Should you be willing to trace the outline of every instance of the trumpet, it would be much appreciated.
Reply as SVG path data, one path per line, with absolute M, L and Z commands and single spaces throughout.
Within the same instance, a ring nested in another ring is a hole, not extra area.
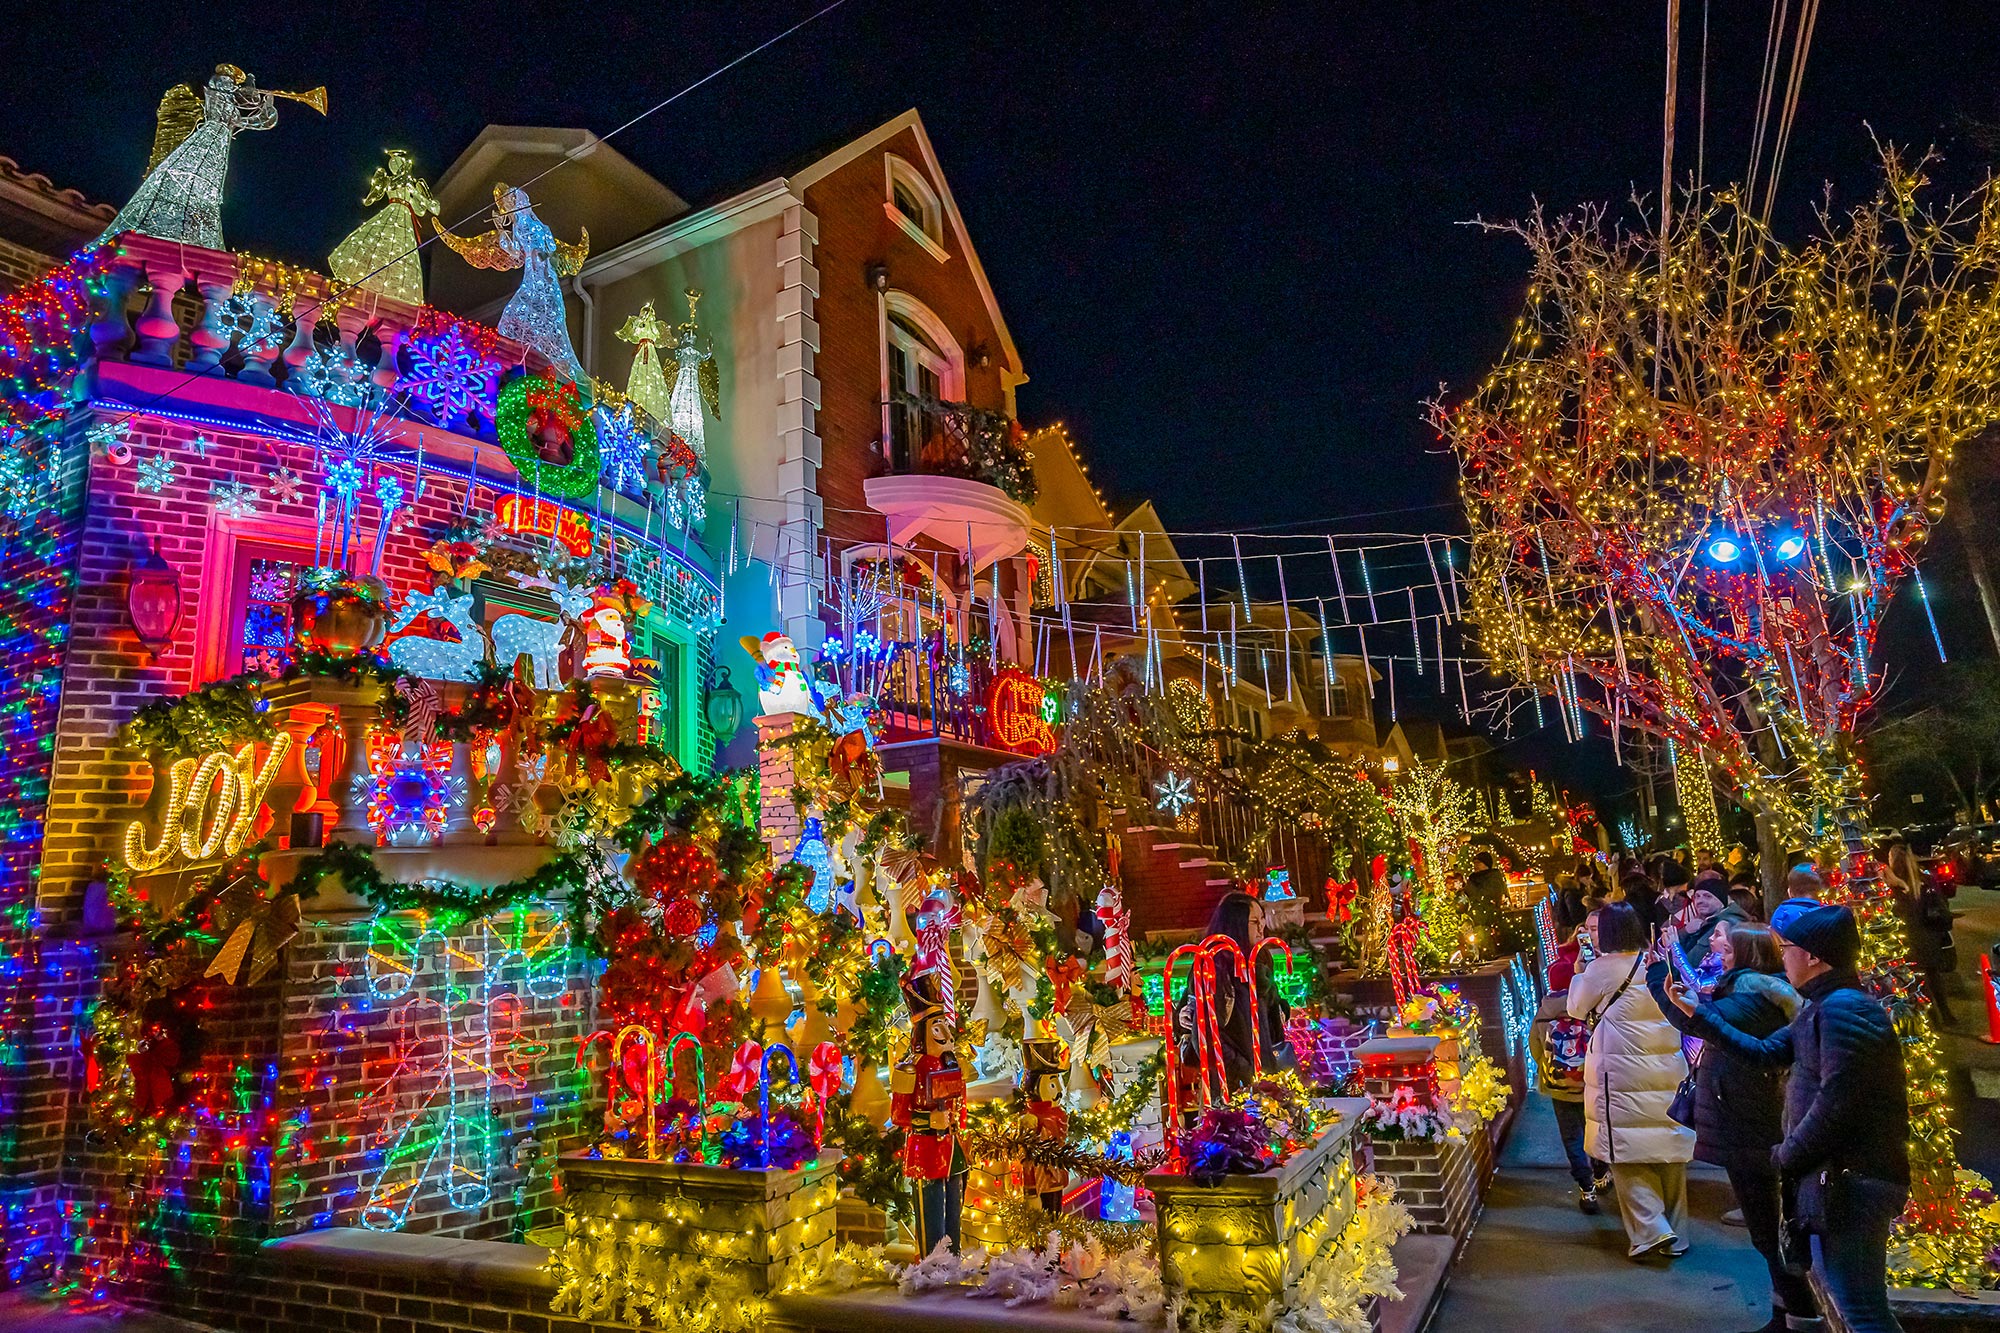
M 294 101 L 308 105 L 324 116 L 327 109 L 327 91 L 324 85 L 305 92 L 290 92 L 274 90 L 266 90 L 271 97 Z

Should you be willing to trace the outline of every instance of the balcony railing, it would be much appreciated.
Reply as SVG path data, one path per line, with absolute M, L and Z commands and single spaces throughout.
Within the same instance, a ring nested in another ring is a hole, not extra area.
M 538 373 L 548 368 L 540 355 L 481 324 L 361 288 L 348 287 L 320 274 L 241 254 L 205 250 L 129 233 L 118 239 L 120 254 L 108 267 L 102 301 L 88 332 L 96 361 L 160 367 L 289 393 L 341 408 L 370 407 L 384 415 L 489 443 L 496 442 L 495 413 L 502 382 L 516 368 Z M 605 385 L 592 386 L 602 415 L 616 402 L 624 427 L 637 433 L 654 465 L 606 477 L 605 484 L 629 494 L 651 485 L 693 502 L 691 518 L 698 526 L 706 476 L 690 451 L 642 410 Z M 143 303 L 133 312 L 133 296 L 144 289 Z
M 898 471 L 965 478 L 994 486 L 1019 504 L 1032 504 L 1038 495 L 1031 454 L 1024 445 L 1018 424 L 1004 413 L 909 393 L 894 394 L 889 405 L 895 430 L 907 447 L 908 459 L 899 459 Z

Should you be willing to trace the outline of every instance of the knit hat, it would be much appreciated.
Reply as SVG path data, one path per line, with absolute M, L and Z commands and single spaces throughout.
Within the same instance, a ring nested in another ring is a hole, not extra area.
M 1816 909 L 1821 905 L 1816 898 L 1793 898 L 1779 904 L 1772 912 L 1769 922 L 1772 929 L 1781 936 L 1789 936 L 1787 926 L 1802 913 Z
M 1803 949 L 1834 968 L 1852 968 L 1858 960 L 1861 943 L 1857 922 L 1851 909 L 1840 905 L 1813 906 L 1792 915 L 1782 927 L 1775 926 L 1786 941 Z

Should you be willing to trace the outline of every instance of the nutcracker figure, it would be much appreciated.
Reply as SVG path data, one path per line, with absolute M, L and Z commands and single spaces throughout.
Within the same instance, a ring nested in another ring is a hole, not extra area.
M 905 1176 L 913 1182 L 917 1193 L 918 1249 L 927 1256 L 943 1239 L 955 1253 L 959 1245 L 960 1220 L 968 1164 L 959 1148 L 958 1132 L 965 1120 L 965 1084 L 955 1051 L 955 1013 L 944 1001 L 939 971 L 925 970 L 905 978 L 903 990 L 912 1026 L 910 1055 L 893 1071 L 891 1119 L 908 1134 L 901 1158 Z
M 1062 1104 L 1068 1070 L 1060 1042 L 1051 1038 L 1033 1038 L 1023 1042 L 1024 1069 L 1019 1090 L 1022 1106 L 1018 1127 L 1060 1145 L 1067 1141 L 1067 1114 Z M 1021 1166 L 1024 1193 L 1038 1197 L 1044 1212 L 1059 1213 L 1069 1177 L 1068 1170 L 1023 1159 Z

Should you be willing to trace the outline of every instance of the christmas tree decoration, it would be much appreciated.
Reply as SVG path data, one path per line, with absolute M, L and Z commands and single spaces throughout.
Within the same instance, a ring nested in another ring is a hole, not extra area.
M 424 181 L 413 176 L 414 157 L 403 149 L 387 149 L 387 165 L 375 168 L 362 204 L 366 207 L 387 201 L 383 207 L 335 247 L 328 257 L 328 270 L 343 283 L 419 306 L 423 301 L 419 228 L 425 218 L 436 219 L 439 205 Z
M 169 90 L 160 105 L 152 159 L 139 189 L 98 239 L 101 243 L 127 230 L 211 250 L 224 250 L 220 215 L 231 145 L 238 132 L 271 128 L 277 121 L 275 99 L 281 97 L 306 102 L 325 114 L 324 88 L 305 95 L 260 91 L 252 77 L 236 66 L 220 64 L 200 95 L 185 84 Z
M 233 480 L 212 482 L 209 493 L 211 503 L 218 514 L 237 519 L 252 517 L 258 512 L 257 505 L 258 490 L 246 483 Z
M 135 484 L 139 489 L 152 494 L 162 494 L 176 480 L 176 465 L 171 457 L 162 452 L 140 459 L 135 466 Z
M 500 370 L 499 363 L 467 338 L 463 324 L 453 320 L 436 333 L 421 333 L 405 342 L 411 370 L 397 380 L 395 391 L 416 400 L 433 419 L 450 428 L 462 424 L 473 405 L 484 403 L 493 391 L 493 383 Z
M 1530 298 L 1500 365 L 1466 402 L 1433 406 L 1433 422 L 1458 455 L 1472 542 L 1468 609 L 1493 668 L 1534 693 L 1556 693 L 1573 734 L 1584 713 L 1670 741 L 1689 764 L 1708 766 L 1768 828 L 1767 856 L 1802 847 L 1836 867 L 1864 925 L 1864 979 L 1899 1012 L 1912 1105 L 1910 1226 L 1954 1252 L 1990 1249 L 1961 1198 L 1938 1060 L 1906 942 L 1864 852 L 1865 805 L 1853 734 L 1882 680 L 1871 653 L 1885 613 L 1941 513 L 1954 452 L 2000 419 L 2000 327 L 1988 313 L 2000 276 L 2000 181 L 1987 180 L 1963 200 L 1935 202 L 1924 169 L 1885 146 L 1881 188 L 1845 213 L 1824 209 L 1810 244 L 1791 248 L 1727 190 L 1693 194 L 1665 232 L 1609 227 L 1602 211 L 1512 226 L 1532 254 Z M 1963 1271 L 1950 1264 L 1914 1280 L 1954 1282 Z
M 589 381 L 577 360 L 568 332 L 559 280 L 577 275 L 590 249 L 586 231 L 574 245 L 558 241 L 548 226 L 537 217 L 524 190 L 496 183 L 493 188 L 492 231 L 470 238 L 460 237 L 438 224 L 438 236 L 474 267 L 493 270 L 523 269 L 521 285 L 503 312 L 496 331 L 540 354 L 554 373 L 581 392 L 587 392 Z
M 501 391 L 496 412 L 496 429 L 500 442 L 525 482 L 537 493 L 578 500 L 595 495 L 598 486 L 600 454 L 595 424 L 576 384 L 531 375 L 511 379 Z

